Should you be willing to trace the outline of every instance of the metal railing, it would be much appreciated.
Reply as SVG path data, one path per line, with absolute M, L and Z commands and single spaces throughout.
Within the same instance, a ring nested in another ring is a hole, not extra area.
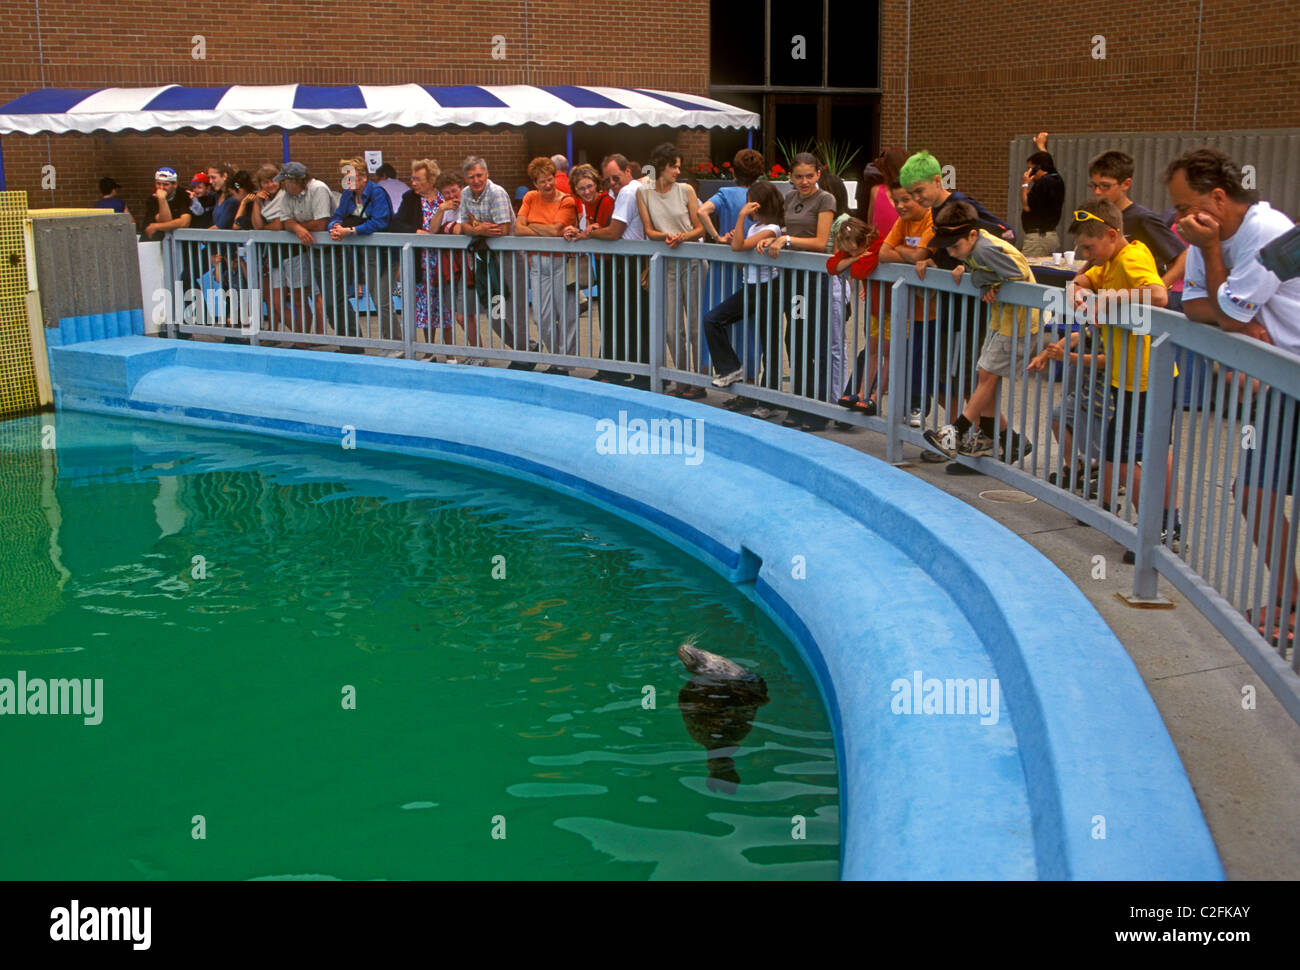
M 911 265 L 883 264 L 863 282 L 829 275 L 824 254 L 783 252 L 778 259 L 704 243 L 604 242 L 516 236 L 474 241 L 464 236 L 379 234 L 334 244 L 321 232 L 309 248 L 284 232 L 181 230 L 165 244 L 163 311 L 169 334 L 208 334 L 424 356 L 507 361 L 513 366 L 587 367 L 656 391 L 698 396 L 714 374 L 743 372 L 726 391 L 737 410 L 787 409 L 787 423 L 816 429 L 832 419 L 882 433 L 889 462 L 901 462 L 905 443 L 933 450 L 922 436 L 955 420 L 976 388 L 995 388 L 983 422 L 993 447 L 954 459 L 1035 496 L 1111 537 L 1133 555 L 1133 604 L 1156 604 L 1162 575 L 1217 626 L 1300 722 L 1300 678 L 1289 630 L 1296 601 L 1296 532 L 1283 525 L 1295 512 L 1289 484 L 1300 479 L 1300 370 L 1294 357 L 1264 344 L 1190 322 L 1180 314 L 1113 301 L 1076 312 L 1070 290 L 1027 283 L 1003 283 L 991 307 L 967 280 L 933 268 L 920 280 Z M 1009 333 L 992 372 L 979 368 L 990 325 Z

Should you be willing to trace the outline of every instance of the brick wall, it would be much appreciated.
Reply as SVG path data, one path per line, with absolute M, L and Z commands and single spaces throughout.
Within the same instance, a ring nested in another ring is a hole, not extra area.
M 441 0 L 437 3 L 392 0 L 378 7 L 358 8 L 312 0 L 256 0 L 230 8 L 202 8 L 203 16 L 162 15 L 163 5 L 127 0 L 43 0 L 38 4 L 33 0 L 16 0 L 6 6 L 5 55 L 0 64 L 0 104 L 38 87 L 81 87 L 303 83 L 326 84 L 583 84 L 655 88 L 707 95 L 709 0 L 682 0 L 668 9 L 652 5 L 638 10 L 637 46 L 609 51 L 610 38 L 627 39 L 626 28 L 612 34 L 602 12 L 576 0 L 548 0 L 526 4 L 521 0 Z M 3 136 L 7 188 L 28 190 L 32 207 L 86 205 L 98 197 L 97 182 L 105 174 L 118 179 L 131 211 L 141 216 L 155 167 L 170 163 L 184 179 L 218 159 L 246 169 L 283 158 L 279 133 Z M 410 159 L 428 155 L 453 168 L 471 151 L 487 158 L 494 180 L 511 188 L 524 180 L 529 151 L 564 151 L 563 128 L 526 133 L 521 129 L 291 133 L 291 154 L 333 184 L 337 159 L 379 148 L 404 178 Z M 701 132 L 667 132 L 693 161 L 708 157 L 707 135 Z M 55 164 L 55 191 L 40 189 L 44 164 Z M 205 36 L 205 58 L 194 59 L 193 35 Z M 505 59 L 492 58 L 495 36 L 505 37 Z M 362 9 L 375 12 L 360 19 L 338 15 Z M 583 126 L 574 130 L 575 149 L 582 149 Z
M 1156 6 L 1113 9 L 1025 0 L 954 4 L 933 0 L 912 0 L 907 149 L 927 149 L 956 169 L 958 186 L 999 212 L 1005 205 L 1008 144 L 1014 135 L 1050 132 L 1231 130 L 1300 127 L 1300 4 L 1292 0 L 1205 0 L 1201 36 L 1199 97 L 1194 98 L 1199 0 L 1169 0 Z M 883 0 L 882 145 L 903 145 L 907 0 Z M 1094 35 L 1105 36 L 1106 59 L 1092 58 Z

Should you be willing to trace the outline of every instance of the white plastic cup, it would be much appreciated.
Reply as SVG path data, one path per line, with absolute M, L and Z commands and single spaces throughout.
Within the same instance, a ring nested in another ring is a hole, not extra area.
M 1075 262 L 1075 251 L 1066 251 L 1064 254 L 1065 261 L 1072 266 Z
M 1054 265 L 1061 265 L 1063 261 L 1063 252 L 1052 252 L 1052 260 Z

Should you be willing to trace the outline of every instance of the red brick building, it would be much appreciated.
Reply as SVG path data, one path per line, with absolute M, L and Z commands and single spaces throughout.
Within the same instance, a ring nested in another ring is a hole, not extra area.
M 629 32 L 611 30 L 610 12 L 571 0 L 526 4 L 523 0 L 431 3 L 395 0 L 376 6 L 264 0 L 225 7 L 190 8 L 126 0 L 17 0 L 7 6 L 6 55 L 0 69 L 0 104 L 39 87 L 81 88 L 234 84 L 591 84 L 656 88 L 708 94 L 708 31 L 708 0 L 640 9 L 637 47 L 611 50 Z M 85 205 L 98 197 L 97 181 L 106 174 L 118 179 L 132 213 L 142 214 L 153 171 L 160 164 L 172 164 L 184 179 L 219 159 L 247 169 L 283 158 L 279 131 L 218 134 L 6 135 L 2 143 L 8 188 L 27 190 L 32 207 Z M 511 130 L 339 132 L 292 132 L 291 155 L 332 182 L 338 159 L 377 149 L 405 175 L 410 159 L 429 156 L 452 168 L 471 152 L 485 156 L 495 179 L 510 187 L 522 181 L 528 158 L 564 150 L 564 129 L 537 127 Z M 672 133 L 603 128 L 575 129 L 575 151 L 598 159 L 617 145 L 631 154 Z M 706 132 L 684 132 L 677 140 L 686 155 L 701 158 L 709 151 Z M 42 190 L 42 168 L 55 165 L 55 190 Z
M 1066 3 L 813 0 L 682 0 L 670 6 L 638 5 L 632 15 L 569 0 L 449 0 L 435 4 L 397 0 L 371 7 L 265 0 L 198 12 L 129 0 L 16 0 L 7 7 L 6 56 L 0 66 L 0 104 L 41 86 L 76 88 L 178 84 L 593 84 L 658 88 L 707 95 L 758 111 L 765 122 L 755 144 L 772 156 L 776 141 L 820 136 L 862 148 L 858 164 L 884 144 L 928 149 L 956 168 L 959 185 L 996 208 L 1005 195 L 1008 142 L 1013 136 L 1038 131 L 1179 131 L 1300 127 L 1300 4 L 1292 0 L 1172 0 L 1157 7 L 1116 16 Z M 283 157 L 280 133 L 3 136 L 8 187 L 28 190 L 32 205 L 87 205 L 102 174 L 118 178 L 133 212 L 140 213 L 153 169 L 166 162 L 186 176 L 219 159 L 247 168 Z M 328 178 L 339 158 L 376 148 L 399 167 L 423 155 L 453 167 L 470 151 L 486 156 L 495 179 L 510 187 L 522 182 L 528 158 L 564 150 L 564 129 L 534 126 L 507 130 L 293 132 L 291 154 Z M 675 136 L 689 162 L 728 158 L 745 134 L 577 127 L 574 154 L 596 159 L 615 149 L 636 157 L 665 136 Z M 42 190 L 42 166 L 55 165 L 55 189 Z
M 1175 0 L 1129 9 L 1029 0 L 953 3 L 936 0 L 883 0 L 881 143 L 928 149 L 956 169 L 958 186 L 996 209 L 1004 206 L 1010 138 L 1036 132 L 1179 132 L 1300 128 L 1300 4 L 1292 0 L 1203 0 Z

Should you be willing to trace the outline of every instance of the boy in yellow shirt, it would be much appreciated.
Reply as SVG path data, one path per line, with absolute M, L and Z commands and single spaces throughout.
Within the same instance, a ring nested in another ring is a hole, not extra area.
M 1093 265 L 1073 278 L 1076 305 L 1087 302 L 1088 291 L 1097 296 L 1098 309 L 1141 303 L 1157 307 L 1166 307 L 1169 296 L 1149 248 L 1142 242 L 1125 238 L 1123 231 L 1123 218 L 1119 208 L 1102 198 L 1082 204 L 1075 212 L 1069 232 L 1076 237 L 1075 252 Z M 1107 421 L 1104 443 L 1103 499 L 1109 506 L 1113 466 L 1118 461 L 1121 480 L 1127 478 L 1127 464 L 1134 461 L 1132 496 L 1135 507 L 1140 499 L 1142 437 L 1144 428 L 1150 345 L 1150 334 L 1139 334 L 1130 329 L 1103 322 L 1097 314 L 1105 355 L 1110 363 L 1110 392 L 1113 409 L 1118 405 L 1122 388 L 1126 404 L 1123 414 Z M 1166 478 L 1165 510 L 1169 508 L 1169 488 L 1172 481 L 1172 453 L 1166 452 L 1170 466 Z M 1135 412 L 1137 432 L 1130 448 L 1128 431 Z M 1180 538 L 1180 529 L 1175 511 L 1175 542 Z M 1126 553 L 1125 561 L 1132 562 L 1132 553 Z

